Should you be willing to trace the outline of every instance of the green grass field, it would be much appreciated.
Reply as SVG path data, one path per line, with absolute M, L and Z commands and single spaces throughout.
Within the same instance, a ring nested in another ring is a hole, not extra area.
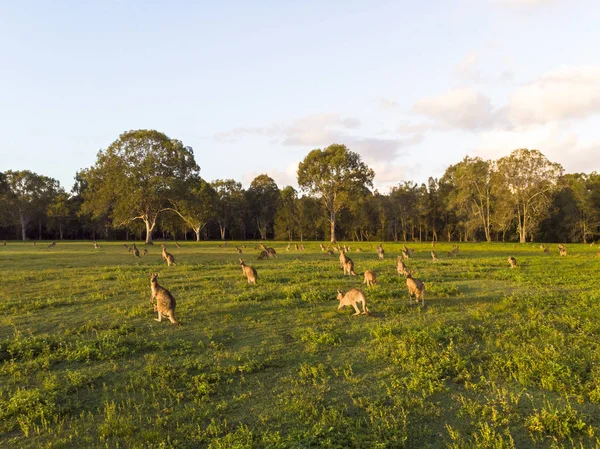
M 117 243 L 104 243 L 98 252 L 89 242 L 42 244 L 10 242 L 0 249 L 0 447 L 21 448 L 57 447 L 296 448 L 459 448 L 600 447 L 600 259 L 597 246 L 568 245 L 569 256 L 560 258 L 555 244 L 548 255 L 532 244 L 461 244 L 458 258 L 447 257 L 451 244 L 435 245 L 441 261 L 432 263 L 429 244 L 408 244 L 417 251 L 407 264 L 426 285 L 426 308 L 409 304 L 405 280 L 396 274 L 395 260 L 402 244 L 384 244 L 387 259 L 378 261 L 374 244 L 360 243 L 364 252 L 350 252 L 359 276 L 368 268 L 377 272 L 378 285 L 366 291 L 371 316 L 353 316 L 352 308 L 337 309 L 336 290 L 361 286 L 362 276 L 343 277 L 337 256 L 326 258 L 315 243 L 307 243 L 305 252 L 285 251 L 286 242 L 269 243 L 279 252 L 279 258 L 259 261 L 255 242 L 247 243 L 242 257 L 259 272 L 258 286 L 246 284 L 233 243 L 221 249 L 216 242 L 169 245 L 178 265 L 169 267 L 161 260 L 159 244 L 149 248 L 150 255 L 136 259 Z M 160 272 L 159 282 L 176 296 L 179 327 L 165 321 L 158 323 L 150 302 L 149 272 Z M 510 270 L 507 256 L 514 255 L 520 267 Z

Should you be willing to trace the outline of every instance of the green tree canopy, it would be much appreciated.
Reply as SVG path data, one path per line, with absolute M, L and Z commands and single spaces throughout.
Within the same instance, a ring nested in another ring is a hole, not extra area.
M 345 145 L 333 144 L 323 150 L 319 149 L 312 150 L 299 165 L 298 172 L 298 183 L 302 190 L 320 199 L 327 212 L 331 231 L 330 238 L 332 242 L 336 240 L 335 232 L 336 226 L 336 216 L 342 208 L 348 205 L 354 192 L 362 192 L 365 187 L 373 185 L 374 171 L 365 164 L 357 153 L 350 151 Z
M 82 209 L 84 213 L 88 213 L 94 218 L 102 217 L 108 211 L 115 227 L 125 226 L 135 220 L 143 221 L 146 228 L 146 244 L 152 244 L 152 233 L 160 213 L 170 208 L 173 202 L 183 197 L 185 188 L 193 178 L 199 175 L 199 168 L 195 161 L 192 149 L 183 145 L 181 141 L 169 138 L 164 134 L 154 130 L 135 130 L 124 133 L 106 149 L 98 152 L 96 164 L 84 173 L 87 186 L 83 193 L 84 201 Z

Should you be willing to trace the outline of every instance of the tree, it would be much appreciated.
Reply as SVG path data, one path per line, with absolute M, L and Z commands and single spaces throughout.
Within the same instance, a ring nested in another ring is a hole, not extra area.
M 564 170 L 560 164 L 550 162 L 539 150 L 517 149 L 509 155 L 498 160 L 498 172 L 500 183 L 498 190 L 498 195 L 503 195 L 516 213 L 516 217 L 520 243 L 525 243 L 527 238 L 541 219 L 548 214 L 548 207 L 551 195 L 558 187 L 558 182 Z
M 280 191 L 274 180 L 265 173 L 256 177 L 252 182 L 246 193 L 247 194 L 249 210 L 255 222 L 260 234 L 262 240 L 267 239 L 267 233 L 273 230 L 276 212 L 279 205 L 280 197 Z
M 98 153 L 96 164 L 84 173 L 87 186 L 84 192 L 83 212 L 88 213 L 94 218 L 100 217 L 108 210 L 114 227 L 123 227 L 136 220 L 142 220 L 146 229 L 146 244 L 152 244 L 152 232 L 161 213 L 171 207 L 172 203 L 183 196 L 184 186 L 199 173 L 199 168 L 195 161 L 192 148 L 184 146 L 181 141 L 169 138 L 164 134 L 154 130 L 135 130 L 124 133 L 106 149 Z
M 232 179 L 216 180 L 210 184 L 216 192 L 218 197 L 215 216 L 219 226 L 221 240 L 225 240 L 226 231 L 230 228 L 236 217 L 240 216 L 243 212 L 245 200 L 244 197 L 244 191 L 241 184 Z
M 275 237 L 277 238 L 286 239 L 290 241 L 294 239 L 294 235 L 298 230 L 298 200 L 296 191 L 292 186 L 287 186 L 280 191 L 280 206 L 278 209 L 275 219 Z
M 54 228 L 58 228 L 60 241 L 64 239 L 64 229 L 65 223 L 72 214 L 70 199 L 68 194 L 61 188 L 56 193 L 53 198 L 47 209 L 47 214 L 50 221 Z
M 10 170 L 5 173 L 5 180 L 8 191 L 6 194 L 6 209 L 14 224 L 20 226 L 22 241 L 26 240 L 27 228 L 32 221 L 45 213 L 53 197 L 60 187 L 59 183 L 57 180 L 25 170 L 23 171 L 12 171 Z
M 371 187 L 374 176 L 373 170 L 363 163 L 359 155 L 347 149 L 345 145 L 333 144 L 323 150 L 318 149 L 312 150 L 299 165 L 298 172 L 298 183 L 301 189 L 319 198 L 327 211 L 330 224 L 330 239 L 333 243 L 336 239 L 335 233 L 336 227 L 336 216 L 343 207 L 347 206 L 353 193 L 359 191 L 367 186 Z
M 174 206 L 172 210 L 179 215 L 184 222 L 194 231 L 196 237 L 196 241 L 200 241 L 200 233 L 209 220 L 215 216 L 217 208 L 218 195 L 214 188 L 207 182 L 200 178 L 193 181 L 182 198 L 173 201 Z
M 491 242 L 492 203 L 493 199 L 492 194 L 494 174 L 494 167 L 492 162 L 483 160 L 480 158 L 470 158 L 467 156 L 459 163 L 449 167 L 446 172 L 454 187 L 452 195 L 449 199 L 453 207 L 464 210 L 469 219 L 479 223 L 484 232 L 487 241 Z

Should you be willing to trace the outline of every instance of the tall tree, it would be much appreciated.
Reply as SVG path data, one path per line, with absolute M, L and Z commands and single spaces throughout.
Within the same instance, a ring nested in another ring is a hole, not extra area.
M 243 212 L 245 200 L 244 195 L 244 191 L 241 184 L 232 179 L 220 180 L 211 181 L 211 185 L 216 191 L 218 198 L 215 214 L 215 217 L 219 226 L 221 240 L 225 240 L 226 232 L 232 225 L 237 217 L 241 216 Z
M 123 227 L 136 220 L 141 220 L 146 226 L 146 244 L 152 244 L 152 233 L 155 228 L 157 219 L 161 213 L 171 207 L 172 202 L 182 197 L 184 187 L 191 179 L 199 174 L 199 168 L 195 161 L 192 148 L 184 146 L 181 141 L 169 138 L 164 134 L 154 130 L 135 130 L 124 133 L 106 149 L 98 152 L 96 164 L 85 172 L 87 188 L 84 192 L 83 212 L 88 213 L 94 218 L 100 217 L 109 209 L 114 227 Z
M 6 185 L 8 189 L 6 196 L 6 209 L 14 224 L 20 226 L 22 240 L 26 240 L 27 236 L 27 228 L 34 219 L 44 215 L 55 194 L 60 188 L 59 182 L 54 179 L 34 173 L 28 170 L 18 171 L 10 171 L 4 172 Z
M 517 149 L 509 155 L 498 160 L 498 173 L 501 184 L 497 194 L 505 195 L 507 201 L 512 205 L 515 212 L 520 242 L 525 243 L 528 236 L 531 236 L 533 230 L 540 220 L 548 214 L 548 208 L 552 193 L 558 188 L 558 182 L 564 170 L 560 164 L 550 162 L 539 150 Z
M 214 188 L 203 179 L 199 178 L 191 182 L 183 196 L 179 199 L 173 200 L 173 211 L 178 214 L 181 218 L 195 233 L 196 241 L 200 241 L 200 235 L 202 230 L 209 220 L 215 216 L 217 208 L 218 195 Z
M 358 154 L 347 149 L 345 145 L 333 144 L 323 150 L 319 149 L 312 150 L 299 165 L 297 174 L 299 186 L 305 191 L 319 198 L 327 211 L 330 224 L 330 239 L 332 243 L 336 240 L 336 216 L 343 207 L 347 206 L 353 193 L 368 186 L 372 187 L 374 172 L 363 162 Z
M 280 191 L 274 180 L 265 173 L 256 177 L 251 183 L 247 191 L 249 211 L 252 215 L 262 240 L 267 239 L 267 234 L 272 232 L 274 227 L 275 216 L 280 200 Z
M 72 215 L 71 202 L 68 194 L 61 187 L 56 193 L 53 198 L 47 209 L 47 213 L 51 227 L 58 229 L 60 241 L 64 239 L 64 230 L 66 222 Z
M 453 194 L 450 198 L 451 203 L 455 208 L 463 210 L 467 216 L 467 221 L 478 222 L 483 230 L 487 241 L 491 242 L 491 231 L 493 196 L 494 164 L 490 161 L 486 161 L 480 158 L 470 158 L 467 156 L 459 163 L 449 167 L 446 172 L 448 177 L 454 185 Z
M 286 239 L 290 241 L 294 239 L 294 235 L 298 230 L 298 200 L 296 191 L 292 186 L 287 186 L 280 191 L 280 205 L 275 218 L 275 238 Z

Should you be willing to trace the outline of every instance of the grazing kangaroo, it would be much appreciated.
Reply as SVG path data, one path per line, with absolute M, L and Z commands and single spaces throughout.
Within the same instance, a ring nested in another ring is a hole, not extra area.
M 179 325 L 175 318 L 175 313 L 176 301 L 172 294 L 166 289 L 158 284 L 157 279 L 159 275 L 157 272 L 150 275 L 151 289 L 152 294 L 150 300 L 152 304 L 154 299 L 156 298 L 156 303 L 154 306 L 154 311 L 159 313 L 156 321 L 161 322 L 163 316 L 169 319 L 174 325 Z
M 236 248 L 235 248 L 237 253 L 240 254 L 244 253 L 243 252 L 242 249 L 236 246 Z
M 346 257 L 346 261 L 343 265 L 344 275 L 348 274 L 349 275 L 357 275 L 357 274 L 354 270 L 354 263 L 351 258 Z
M 449 253 L 448 251 L 448 255 L 452 257 L 456 257 L 458 254 L 459 250 L 458 245 L 454 244 L 453 247 L 453 248 Z
M 52 243 L 48 245 L 48 248 L 52 248 L 52 247 L 56 246 L 56 244 L 54 240 Z
M 247 278 L 248 283 L 251 284 L 256 284 L 257 280 L 258 277 L 257 272 L 253 267 L 249 266 L 246 265 L 244 260 L 242 259 L 238 259 L 240 260 L 240 264 L 242 268 L 243 273 Z
M 102 247 L 95 241 L 93 243 L 94 245 L 94 249 L 98 250 Z M 34 243 L 35 245 L 35 242 Z
M 269 258 L 270 257 L 278 257 L 275 249 L 270 247 L 268 248 L 263 244 L 261 243 L 260 245 L 262 249 L 266 251 Z
M 174 256 L 166 251 L 167 246 L 163 244 L 161 245 L 162 249 L 162 258 L 167 262 L 168 266 L 175 265 L 175 261 Z
M 377 283 L 376 277 L 376 273 L 372 270 L 366 270 L 364 274 L 364 279 L 363 284 L 366 284 L 369 288 Z
M 508 259 L 508 263 L 510 264 L 511 269 L 516 267 L 517 266 L 517 262 L 515 258 L 512 256 L 511 255 Z
M 330 248 L 328 251 L 327 249 L 326 255 L 329 257 L 331 257 L 334 253 Z
M 262 260 L 268 258 L 268 254 L 267 251 L 261 251 L 260 255 L 258 256 L 258 260 Z
M 146 249 L 144 249 L 143 254 L 144 256 L 148 255 L 148 250 Z
M 397 259 L 397 273 L 400 275 L 406 276 L 407 270 L 407 268 L 403 261 L 402 262 L 401 256 L 398 256 Z
M 362 252 L 363 251 L 362 248 L 358 247 L 355 251 L 356 252 Z
M 415 302 L 419 303 L 419 298 L 421 301 L 421 306 L 424 307 L 424 300 L 425 286 L 423 282 L 419 280 L 412 277 L 412 272 L 408 271 L 406 275 L 406 282 L 409 294 L 409 297 L 412 303 L 413 295 L 415 296 Z
M 356 304 L 362 304 L 363 311 L 362 314 L 368 314 L 369 312 L 367 306 L 365 294 L 360 289 L 352 288 L 345 294 L 339 290 L 337 292 L 337 298 L 340 302 L 339 303 L 338 310 L 345 306 L 352 306 L 355 310 L 354 315 L 360 315 L 361 313 L 359 308 Z
M 431 251 L 431 255 L 432 259 L 433 262 L 437 262 L 438 260 L 437 254 L 433 251 Z

